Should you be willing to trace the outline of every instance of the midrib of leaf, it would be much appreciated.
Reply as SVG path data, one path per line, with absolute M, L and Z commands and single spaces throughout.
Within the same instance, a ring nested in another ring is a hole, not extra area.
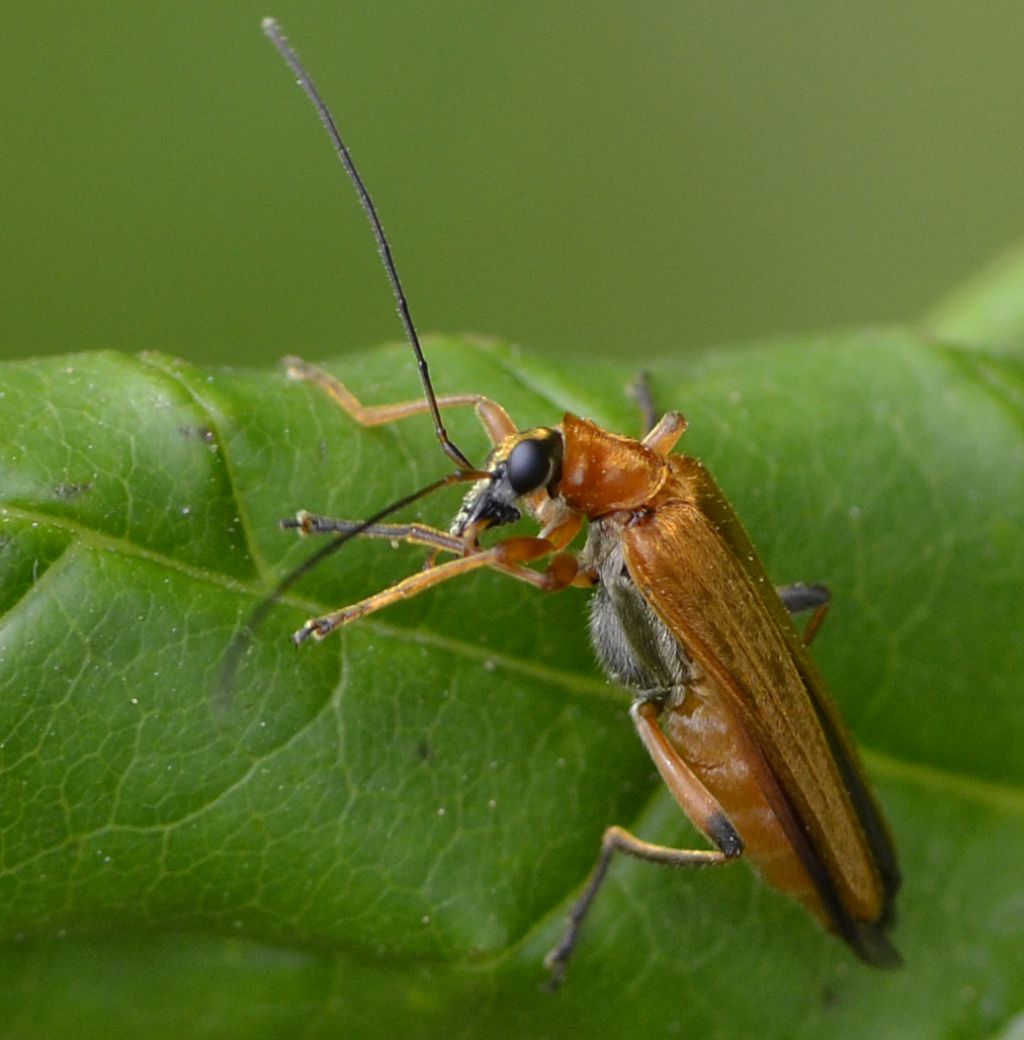
M 999 783 L 965 774 L 936 768 L 928 764 L 895 757 L 857 744 L 871 771 L 881 776 L 914 784 L 926 792 L 939 792 L 996 809 L 1017 813 L 1024 817 L 1024 788 Z
M 407 629 L 377 620 L 360 620 L 359 625 L 386 638 L 412 642 L 475 661 L 489 661 L 528 677 L 539 678 L 570 691 L 611 700 L 621 699 L 622 693 L 601 680 L 504 654 L 422 628 Z M 244 595 L 257 602 L 266 598 L 268 589 L 264 586 L 241 581 L 219 572 L 193 566 L 122 538 L 104 533 L 69 520 L 15 507 L 3 506 L 7 516 L 63 530 L 77 539 L 77 544 L 93 550 L 119 553 L 173 570 L 190 579 Z M 278 598 L 277 602 L 312 616 L 326 612 L 331 605 L 289 592 Z M 68 549 L 40 575 L 40 581 L 61 561 L 68 558 Z M 7 614 L 14 614 L 24 597 L 12 605 Z M 317 652 L 315 645 L 308 652 Z
M 492 661 L 503 668 L 531 678 L 537 678 L 578 694 L 620 702 L 625 695 L 619 688 L 601 680 L 504 654 L 422 628 L 407 629 L 380 621 L 361 620 L 359 624 L 385 638 L 412 642 L 474 661 Z M 266 589 L 252 583 L 242 582 L 222 573 L 192 566 L 129 541 L 94 530 L 68 520 L 6 505 L 7 515 L 62 529 L 93 549 L 119 552 L 178 572 L 191 579 L 243 594 L 257 602 L 266 595 Z M 951 794 L 1024 813 L 1024 790 L 919 763 L 895 758 L 859 745 L 866 760 L 883 775 L 913 780 L 925 789 L 941 786 Z M 330 608 L 327 604 L 289 593 L 280 598 L 280 603 L 313 616 Z M 12 606 L 9 613 L 16 610 L 22 599 Z M 60 561 L 53 561 L 47 573 Z M 66 550 L 59 559 L 68 559 Z
M 107 534 L 65 518 L 10 505 L 0 506 L 7 516 L 64 531 L 78 539 L 80 544 L 99 550 L 113 551 L 134 558 L 144 560 L 169 569 L 195 580 L 204 581 L 234 591 L 254 596 L 261 595 L 259 587 L 231 577 L 225 574 L 187 564 L 176 558 L 142 546 L 123 538 Z

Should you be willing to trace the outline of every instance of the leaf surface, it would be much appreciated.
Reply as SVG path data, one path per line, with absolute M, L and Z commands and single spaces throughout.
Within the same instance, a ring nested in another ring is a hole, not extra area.
M 906 878 L 895 937 L 907 963 L 900 972 L 871 971 L 743 867 L 693 876 L 632 862 L 617 862 L 560 993 L 540 993 L 541 960 L 595 855 L 603 826 L 617 821 L 658 842 L 699 842 L 657 782 L 625 716 L 629 698 L 599 676 L 586 643 L 586 592 L 545 596 L 496 574 L 477 574 L 358 623 L 321 645 L 293 649 L 287 636 L 310 614 L 366 596 L 420 567 L 422 551 L 375 542 L 352 543 L 276 605 L 240 664 L 227 707 L 216 696 L 218 666 L 234 631 L 279 578 L 315 548 L 276 526 L 298 508 L 358 519 L 446 472 L 426 418 L 363 431 L 313 388 L 274 372 L 208 371 L 158 356 L 87 355 L 0 366 L 0 959 L 1 1036 L 432 1036 L 987 1037 L 1024 1014 L 1024 718 L 1021 677 L 1024 672 L 1024 367 L 1014 353 L 959 349 L 893 330 L 784 341 L 654 369 L 657 402 L 684 410 L 692 424 L 680 448 L 705 460 L 735 504 L 776 581 L 827 581 L 835 604 L 814 651 L 859 742 L 894 828 Z M 503 402 L 521 426 L 556 423 L 566 408 L 633 435 L 639 421 L 622 391 L 633 371 L 593 365 L 561 368 L 495 344 L 437 340 L 428 347 L 441 392 L 482 391 Z M 352 357 L 335 369 L 370 404 L 419 394 L 404 347 Z M 487 447 L 470 413 L 459 412 L 449 428 L 471 458 Z M 407 512 L 444 527 L 459 503 L 456 490 Z

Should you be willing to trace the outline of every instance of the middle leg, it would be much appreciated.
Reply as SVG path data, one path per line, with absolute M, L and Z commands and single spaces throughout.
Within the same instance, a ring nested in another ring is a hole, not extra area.
M 809 645 L 820 629 L 827 615 L 831 601 L 831 593 L 827 586 L 815 583 L 803 583 L 799 582 L 776 588 L 785 609 L 792 615 L 809 611 L 814 611 L 805 627 L 802 636 L 804 646 Z

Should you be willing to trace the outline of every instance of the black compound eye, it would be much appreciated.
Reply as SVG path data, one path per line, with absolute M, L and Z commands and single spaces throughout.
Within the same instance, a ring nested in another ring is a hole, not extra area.
M 549 443 L 531 438 L 520 441 L 511 451 L 506 462 L 506 470 L 510 486 L 516 495 L 522 495 L 533 491 L 547 483 L 551 472 L 552 462 Z

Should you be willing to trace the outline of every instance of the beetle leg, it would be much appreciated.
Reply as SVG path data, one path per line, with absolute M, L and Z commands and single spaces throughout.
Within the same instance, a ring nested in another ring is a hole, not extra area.
M 736 857 L 742 852 L 743 844 L 721 806 L 671 744 L 658 723 L 662 707 L 646 696 L 634 702 L 630 714 L 639 735 L 670 792 L 688 817 L 719 849 L 726 857 Z
M 416 522 L 401 524 L 375 524 L 365 527 L 358 521 L 331 518 L 301 510 L 294 517 L 281 520 L 279 525 L 284 529 L 295 529 L 302 535 L 331 534 L 345 534 L 358 530 L 358 537 L 396 541 L 464 556 L 466 546 L 463 539 L 436 528 Z
M 311 635 L 320 640 L 336 629 L 397 602 L 413 597 L 433 586 L 485 566 L 493 566 L 493 549 L 450 560 L 424 571 L 420 571 L 365 599 L 309 620 L 294 634 L 293 639 L 296 644 L 303 642 Z
M 831 603 L 831 594 L 827 586 L 820 584 L 794 583 L 789 585 L 778 587 L 777 591 L 784 606 L 791 615 L 810 610 L 814 611 L 802 634 L 804 646 L 809 645 L 823 624 Z
M 383 405 L 365 405 L 338 379 L 323 369 L 295 357 L 283 358 L 289 378 L 309 382 L 319 386 L 352 418 L 361 425 L 367 427 L 382 425 L 431 411 L 431 405 L 425 398 Z M 441 409 L 472 404 L 492 444 L 496 446 L 506 437 L 517 431 L 504 407 L 481 394 L 458 394 L 438 397 L 435 404 Z
M 614 854 L 619 851 L 640 859 L 669 866 L 698 868 L 726 863 L 730 858 L 718 850 L 682 850 L 642 841 L 621 827 L 611 825 L 603 834 L 599 858 L 587 880 L 584 890 L 571 908 L 562 937 L 559 942 L 545 957 L 544 965 L 551 970 L 546 986 L 549 991 L 555 991 L 563 980 L 568 962 L 575 950 L 584 921 L 605 879 Z
M 659 421 L 651 387 L 649 373 L 641 371 L 626 387 L 627 396 L 640 408 L 644 435 L 642 443 L 664 457 L 667 456 L 687 427 L 687 421 L 679 412 L 671 411 L 663 415 Z
M 646 371 L 640 371 L 626 387 L 626 393 L 630 400 L 640 409 L 643 435 L 649 434 L 656 424 L 658 417 L 650 382 L 650 374 Z
M 413 597 L 434 586 L 477 569 L 489 567 L 549 591 L 562 588 L 574 582 L 580 572 L 575 557 L 572 553 L 558 551 L 561 546 L 546 538 L 513 536 L 487 549 L 472 551 L 466 545 L 461 548 L 464 555 L 410 575 L 391 586 L 365 599 L 307 621 L 292 637 L 297 645 L 312 636 L 320 640 L 336 629 L 397 602 Z M 548 569 L 536 570 L 525 565 L 553 553 Z M 420 533 L 433 530 L 422 526 Z
M 723 865 L 741 856 L 744 844 L 721 806 L 668 741 L 657 721 L 661 711 L 657 701 L 648 694 L 635 700 L 630 713 L 639 734 L 666 785 L 684 812 L 717 848 L 713 849 L 679 849 L 645 842 L 617 825 L 604 831 L 599 857 L 580 896 L 571 908 L 566 927 L 560 942 L 545 958 L 545 965 L 551 969 L 548 988 L 557 988 L 563 978 L 567 963 L 577 944 L 583 922 L 601 887 L 615 852 L 619 851 L 639 859 L 674 867 L 702 867 Z
M 675 410 L 665 413 L 644 438 L 642 443 L 663 457 L 667 457 L 678 440 L 687 429 L 687 421 L 683 415 Z

